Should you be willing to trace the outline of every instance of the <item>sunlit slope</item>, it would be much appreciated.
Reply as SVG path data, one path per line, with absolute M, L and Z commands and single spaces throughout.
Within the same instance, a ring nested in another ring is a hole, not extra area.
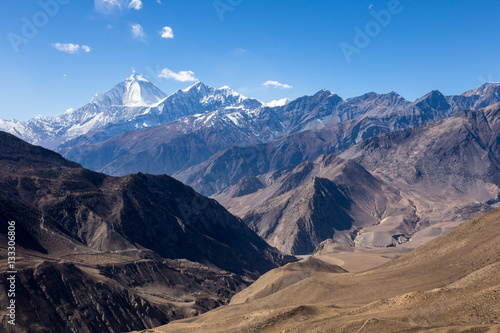
M 393 261 L 363 273 L 316 273 L 285 288 L 276 288 L 276 292 L 268 295 L 261 293 L 263 287 L 258 288 L 253 296 L 248 290 L 242 292 L 250 301 L 217 309 L 195 318 L 173 322 L 156 330 L 160 332 L 406 332 L 426 331 L 433 332 L 498 332 L 500 328 L 500 211 L 493 211 L 465 223 L 458 228 Z M 273 284 L 272 274 L 283 275 L 283 267 L 266 274 L 251 287 L 261 284 L 265 278 Z

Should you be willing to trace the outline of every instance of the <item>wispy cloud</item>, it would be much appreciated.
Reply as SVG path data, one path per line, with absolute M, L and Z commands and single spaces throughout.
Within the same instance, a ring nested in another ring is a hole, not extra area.
M 142 8 L 143 5 L 141 0 L 131 0 L 128 5 L 128 9 L 129 8 L 137 10 L 143 9 Z
M 179 71 L 178 73 L 174 72 L 167 68 L 164 68 L 158 76 L 159 78 L 172 79 L 181 82 L 190 82 L 197 81 L 197 79 L 194 75 L 194 72 L 190 71 Z
M 164 26 L 160 32 L 161 37 L 167 39 L 173 39 L 174 37 L 173 31 L 171 27 L 165 26 L 165 28 Z
M 272 81 L 270 80 L 262 84 L 263 86 L 276 88 L 283 89 L 290 89 L 294 88 L 292 86 L 287 84 L 283 84 L 277 81 Z
M 82 45 L 69 43 L 55 43 L 51 44 L 56 50 L 70 54 L 77 54 L 81 51 L 88 53 L 92 50 L 91 49 L 90 47 L 86 45 Z
M 101 13 L 105 14 L 109 14 L 118 11 L 129 9 L 139 10 L 143 8 L 143 4 L 141 0 L 94 0 L 94 4 L 95 10 Z
M 234 49 L 229 53 L 234 56 L 239 56 L 247 53 L 248 51 L 248 50 L 241 48 L 237 48 L 235 49 Z
M 132 38 L 145 42 L 145 39 L 146 35 L 143 28 L 140 24 L 132 24 L 131 27 Z

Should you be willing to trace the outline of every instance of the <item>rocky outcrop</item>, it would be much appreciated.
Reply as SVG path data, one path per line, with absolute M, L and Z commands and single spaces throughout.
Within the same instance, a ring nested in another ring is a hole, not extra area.
M 17 275 L 16 290 L 16 304 L 19 314 L 16 321 L 16 332 L 119 332 L 157 326 L 170 320 L 183 318 L 180 314 L 177 315 L 169 309 L 150 302 L 127 289 L 107 281 L 100 281 L 90 276 L 72 264 L 58 264 L 41 262 L 36 268 L 19 271 Z M 2 290 L 2 303 L 5 304 L 5 290 Z M 5 329 L 9 326 L 5 323 L 1 323 Z M 1 278 L 5 282 L 5 273 Z

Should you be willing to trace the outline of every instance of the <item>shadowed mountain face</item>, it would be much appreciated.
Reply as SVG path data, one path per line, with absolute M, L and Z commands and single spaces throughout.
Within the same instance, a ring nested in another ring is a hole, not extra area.
M 7 230 L 7 221 L 15 221 L 19 256 L 23 258 L 18 267 L 18 300 L 26 317 L 21 317 L 18 322 L 19 330 L 51 331 L 54 327 L 80 333 L 79 327 L 95 332 L 105 330 L 115 332 L 150 327 L 174 319 L 189 316 L 218 306 L 247 284 L 249 280 L 292 259 L 283 255 L 270 246 L 215 201 L 202 196 L 170 177 L 139 174 L 118 178 L 89 171 L 51 151 L 30 145 L 11 135 L 0 131 L 0 222 L 2 230 Z M 7 299 L 3 288 L 0 298 L 2 305 Z M 50 296 L 43 291 L 50 290 Z
M 374 177 L 369 172 L 356 162 L 342 160 L 331 155 L 321 157 L 313 162 L 305 162 L 292 169 L 284 169 L 257 177 L 265 186 L 243 196 L 237 196 L 241 192 L 241 186 L 245 186 L 244 180 L 214 197 L 225 205 L 235 214 L 240 215 L 247 225 L 254 230 L 269 243 L 287 253 L 300 254 L 309 254 L 324 240 L 331 238 L 348 245 L 355 245 L 355 240 L 360 228 L 378 224 L 380 220 L 389 216 L 396 217 L 409 223 L 415 219 L 412 209 L 400 203 L 404 199 L 397 190 Z M 393 239 L 388 234 L 385 246 L 392 245 Z M 404 233 L 402 226 L 396 233 Z
M 234 297 L 231 305 L 214 310 L 193 319 L 176 321 L 168 325 L 156 328 L 154 332 L 282 332 L 395 332 L 497 332 L 500 328 L 500 210 L 483 215 L 397 259 L 363 273 L 348 273 L 315 257 L 268 272 L 251 286 Z M 329 260 L 325 254 L 322 259 Z
M 427 187 L 439 187 L 460 194 L 467 194 L 472 195 L 480 184 L 498 184 L 500 179 L 498 173 L 500 166 L 498 141 L 500 136 L 500 103 L 478 111 L 464 111 L 442 121 L 419 126 L 414 129 L 392 133 L 368 140 L 342 153 L 339 157 L 357 160 L 368 169 L 389 179 L 401 179 L 410 184 L 420 184 Z M 487 193 L 485 198 L 493 194 Z M 481 195 L 477 193 L 478 200 Z
M 321 155 L 336 153 L 346 149 L 369 138 L 393 131 L 414 127 L 419 124 L 446 118 L 459 111 L 466 109 L 474 110 L 488 103 L 500 102 L 498 95 L 500 85 L 490 84 L 460 96 L 445 96 L 436 90 L 412 103 L 406 101 L 394 93 L 384 95 L 370 94 L 340 102 L 335 107 L 329 104 L 323 107 L 331 112 L 330 116 L 319 116 L 323 113 L 312 113 L 309 118 L 316 114 L 316 120 L 322 120 L 321 126 L 314 127 L 311 125 L 298 131 L 274 141 L 252 146 L 247 143 L 217 153 L 204 162 L 174 174 L 174 177 L 192 186 L 198 191 L 206 195 L 214 195 L 228 187 L 236 184 L 244 177 L 253 177 L 291 165 L 295 166 L 305 161 L 313 161 Z M 295 104 L 291 103 L 285 107 L 292 108 Z M 284 112 L 299 111 L 292 109 Z
M 22 221 L 25 227 L 36 230 L 34 237 L 41 240 L 46 227 L 57 234 L 47 238 L 62 237 L 69 245 L 76 242 L 96 250 L 121 252 L 149 249 L 166 258 L 184 258 L 216 266 L 240 274 L 262 273 L 273 267 L 275 258 L 279 263 L 279 254 L 266 245 L 263 241 L 215 201 L 201 196 L 181 183 L 167 176 L 155 176 L 140 174 L 119 178 L 110 177 L 89 171 L 65 160 L 56 154 L 40 148 L 30 146 L 10 135 L 2 133 L 1 159 L 2 169 L 2 192 L 11 202 L 31 207 L 40 218 Z M 40 245 L 50 251 L 50 241 Z
M 165 106 L 161 111 L 150 112 L 144 115 L 167 113 L 182 106 L 190 110 L 173 115 L 169 121 L 156 122 L 163 125 L 136 131 L 144 127 L 130 128 L 124 133 L 123 127 L 128 123 L 113 125 L 87 133 L 57 148 L 66 157 L 94 170 L 118 176 L 136 172 L 146 172 L 154 174 L 175 174 L 183 182 L 194 179 L 188 183 L 204 194 L 211 195 L 247 176 L 253 176 L 257 170 L 274 171 L 277 163 L 290 163 L 294 165 L 307 160 L 313 160 L 321 154 L 332 153 L 358 143 L 364 139 L 395 130 L 412 127 L 423 122 L 442 119 L 464 109 L 474 109 L 488 101 L 500 101 L 498 94 L 499 87 L 491 84 L 462 96 L 445 96 L 436 90 L 414 102 L 407 101 L 396 93 L 382 94 L 369 93 L 356 98 L 344 99 L 326 90 L 321 91 L 312 96 L 301 97 L 283 106 L 269 108 L 250 99 L 246 99 L 233 92 L 229 93 L 208 87 L 200 83 L 186 91 L 174 94 L 194 96 L 178 101 L 173 95 L 160 104 Z M 205 170 L 213 164 L 227 163 L 214 161 L 217 157 L 227 158 L 227 153 L 217 154 L 224 150 L 270 143 L 263 147 L 256 147 L 258 154 L 266 152 L 255 161 L 236 156 L 229 161 L 230 169 L 224 170 L 226 174 L 242 174 L 225 180 L 223 173 L 205 174 Z M 209 108 L 199 107 L 200 101 L 224 99 L 222 104 L 211 103 Z M 120 128 L 119 132 L 114 131 L 113 126 Z M 283 146 L 289 146 L 290 150 L 284 150 Z M 238 167 L 243 170 L 232 170 Z
M 250 187 L 248 178 L 214 196 L 233 213 L 241 217 L 254 230 L 271 244 L 285 252 L 297 254 L 311 253 L 318 244 L 329 238 L 348 245 L 373 246 L 417 246 L 424 241 L 443 233 L 469 218 L 498 206 L 500 191 L 500 159 L 498 142 L 500 135 L 500 103 L 478 111 L 464 111 L 444 120 L 421 125 L 414 128 L 382 135 L 365 141 L 343 152 L 337 157 L 333 155 L 323 156 L 312 162 L 305 162 L 294 168 L 287 168 L 254 177 L 252 183 L 262 185 Z

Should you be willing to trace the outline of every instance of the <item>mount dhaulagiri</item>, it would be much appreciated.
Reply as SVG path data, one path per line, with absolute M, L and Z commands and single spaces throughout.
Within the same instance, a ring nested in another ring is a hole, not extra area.
M 259 101 L 245 97 L 236 93 L 227 87 L 217 89 L 207 86 L 200 82 L 184 90 L 179 90 L 168 96 L 139 73 L 135 73 L 124 81 L 118 84 L 108 92 L 96 94 L 88 104 L 76 110 L 71 109 L 59 116 L 51 117 L 39 116 L 26 122 L 0 120 L 0 129 L 15 135 L 33 144 L 37 144 L 50 149 L 62 148 L 82 144 L 99 142 L 110 138 L 126 131 L 147 128 L 170 122 L 188 115 L 199 114 L 225 109 L 244 108 L 255 109 L 263 104 Z

